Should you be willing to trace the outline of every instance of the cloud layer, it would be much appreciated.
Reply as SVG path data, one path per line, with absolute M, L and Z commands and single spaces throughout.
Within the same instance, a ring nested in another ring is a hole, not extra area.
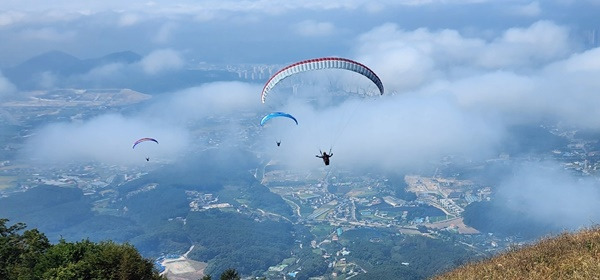
M 3 76 L 1 72 L 0 73 L 0 102 L 3 98 L 3 97 L 11 95 L 15 93 L 16 93 L 16 88 L 8 79 Z
M 100 162 L 110 164 L 137 165 L 145 163 L 144 157 L 148 156 L 159 162 L 169 162 L 178 159 L 182 156 L 208 147 L 209 137 L 202 129 L 209 121 L 231 118 L 229 130 L 225 131 L 222 140 L 220 137 L 212 140 L 219 142 L 227 140 L 238 141 L 237 135 L 241 126 L 238 122 L 243 119 L 239 116 L 239 111 L 248 111 L 259 106 L 259 102 L 248 102 L 258 98 L 251 94 L 258 90 L 256 86 L 233 82 L 235 83 L 217 83 L 173 93 L 158 99 L 131 115 L 111 114 L 98 116 L 82 122 L 56 123 L 43 126 L 37 131 L 26 144 L 22 158 L 27 159 L 34 159 L 36 163 L 66 164 L 81 162 Z M 144 137 L 150 137 L 158 140 L 160 145 L 139 145 L 134 151 L 131 147 L 135 141 Z
M 536 40 L 541 44 L 548 41 L 541 37 L 528 37 L 527 33 L 518 34 L 521 28 L 539 20 L 560 21 L 583 31 L 597 28 L 597 18 L 592 12 L 599 5 L 593 1 L 572 2 L 557 0 L 540 2 L 527 0 L 504 3 L 493 1 L 443 1 L 439 0 L 373 1 L 360 0 L 327 2 L 308 0 L 282 3 L 274 0 L 246 1 L 219 1 L 213 0 L 172 2 L 163 0 L 151 1 L 103 1 L 99 3 L 81 3 L 70 1 L 57 1 L 50 4 L 39 0 L 6 0 L 0 9 L 0 36 L 5 39 L 0 49 L 0 67 L 12 66 L 34 55 L 58 49 L 82 58 L 96 57 L 115 51 L 129 50 L 146 55 L 154 50 L 167 48 L 185 50 L 188 57 L 209 61 L 275 62 L 281 63 L 318 53 L 325 55 L 339 54 L 345 56 L 354 43 L 352 38 L 385 23 L 395 24 L 399 30 L 412 30 L 422 27 L 434 33 L 444 29 L 452 29 L 480 35 L 493 33 L 515 27 L 515 31 L 507 31 L 506 38 L 500 38 L 498 42 L 486 42 L 499 47 L 495 51 L 503 52 L 502 63 L 516 50 L 505 44 L 525 39 Z M 493 66 L 499 63 L 493 54 L 480 61 Z M 539 52 L 530 57 L 535 60 L 547 58 L 548 52 Z M 244 52 L 231 51 L 233 47 L 244 48 Z M 526 53 L 515 60 L 529 59 Z M 546 44 L 544 50 L 551 46 L 562 47 L 562 45 Z M 551 37 L 554 33 L 539 36 Z
M 573 49 L 569 36 L 568 29 L 547 21 L 539 21 L 526 28 L 511 28 L 505 31 L 501 35 L 490 40 L 480 38 L 463 36 L 457 30 L 450 30 L 430 31 L 426 29 L 419 29 L 412 31 L 404 31 L 394 24 L 385 24 L 370 31 L 360 37 L 357 56 L 368 65 L 377 70 L 385 81 L 387 86 L 397 91 L 411 90 L 437 79 L 447 79 L 464 76 L 471 75 L 476 71 L 497 70 L 516 70 L 536 68 L 547 63 L 566 57 Z
M 125 7 L 121 2 L 107 1 L 85 5 L 72 1 L 52 2 L 58 9 L 32 1 L 9 0 L 0 11 L 0 37 L 7 39 L 0 47 L 0 67 L 13 65 L 35 54 L 57 49 L 82 57 L 98 57 L 114 51 L 131 50 L 144 55 L 139 63 L 117 63 L 107 64 L 69 79 L 86 81 L 98 87 L 122 79 L 165 76 L 187 68 L 192 62 L 207 61 L 221 65 L 280 64 L 321 56 L 342 56 L 358 60 L 373 69 L 382 79 L 386 89 L 385 96 L 343 100 L 334 94 L 345 90 L 355 94 L 369 92 L 370 83 L 363 77 L 347 71 L 325 71 L 314 74 L 308 73 L 286 81 L 272 92 L 266 105 L 260 105 L 261 83 L 219 82 L 162 94 L 134 113 L 96 116 L 81 123 L 57 123 L 41 127 L 27 144 L 28 155 L 46 162 L 95 161 L 124 164 L 137 163 L 138 155 L 130 147 L 132 142 L 141 137 L 161 138 L 152 158 L 170 160 L 186 153 L 186 147 L 203 148 L 220 143 L 249 147 L 262 156 L 288 163 L 296 168 L 320 168 L 322 164 L 315 156 L 319 149 L 333 149 L 332 168 L 416 172 L 450 155 L 480 163 L 506 152 L 518 136 L 510 129 L 516 126 L 538 127 L 542 122 L 600 131 L 600 83 L 600 50 L 596 36 L 600 25 L 597 1 L 515 1 L 499 4 L 494 1 L 380 1 L 376 4 L 366 0 L 344 1 L 188 1 L 130 1 Z M 559 224 L 571 227 L 595 218 L 598 210 L 592 203 L 598 196 L 596 183 L 589 180 L 577 180 L 570 174 L 561 171 L 560 163 L 530 164 L 497 184 L 499 196 L 540 221 L 556 216 Z M 286 111 L 298 118 L 300 125 L 257 127 L 261 116 L 272 111 Z M 61 76 L 45 71 L 36 81 L 49 87 L 62 86 Z M 0 95 L 17 91 L 10 81 L 0 76 Z M 565 192 L 565 208 L 554 207 Z M 283 141 L 281 148 L 273 144 L 278 138 Z
M 563 229 L 577 229 L 590 223 L 597 224 L 600 219 L 600 206 L 597 202 L 600 197 L 600 185 L 597 180 L 590 178 L 577 178 L 563 169 L 562 165 L 555 162 L 522 162 L 515 167 L 512 176 L 508 176 L 498 187 L 497 198 L 505 204 L 507 208 L 525 215 L 527 219 L 531 219 Z
M 152 157 L 154 161 L 167 161 L 175 159 L 189 144 L 189 136 L 183 128 L 166 125 L 159 125 L 155 122 L 151 122 L 141 119 L 134 119 L 126 118 L 120 115 L 103 115 L 89 120 L 81 124 L 71 123 L 57 123 L 46 126 L 37 132 L 28 143 L 25 157 L 30 158 L 38 163 L 47 164 L 53 164 L 85 162 L 101 162 L 109 164 L 142 164 L 145 157 Z M 160 144 L 155 146 L 141 145 L 134 150 L 132 146 L 135 141 L 144 137 L 150 137 L 158 139 Z

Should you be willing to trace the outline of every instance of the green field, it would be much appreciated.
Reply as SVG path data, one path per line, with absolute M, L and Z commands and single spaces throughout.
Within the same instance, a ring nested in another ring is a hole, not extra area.
M 369 198 L 375 196 L 377 196 L 378 192 L 376 190 L 360 189 L 355 189 L 347 193 L 347 196 L 362 198 Z
M 120 215 L 119 209 L 110 207 L 110 204 L 111 198 L 104 198 L 106 199 L 101 199 L 93 202 L 92 212 L 93 211 L 94 211 L 100 214 L 113 215 L 118 216 L 116 215 Z
M 94 206 L 97 207 L 107 207 L 109 204 L 111 200 L 111 198 L 105 198 L 103 199 L 97 200 L 93 202 Z
M 331 210 L 328 211 L 316 217 L 315 220 L 323 220 L 325 219 L 327 215 Z
M 447 220 L 450 218 L 454 218 L 454 216 L 447 215 L 445 216 L 437 216 L 429 217 L 430 224 L 431 223 L 438 222 L 442 221 Z
M 7 189 L 16 185 L 13 184 L 16 182 L 17 178 L 18 177 L 12 176 L 0 176 L 0 190 Z
M 321 196 L 317 194 L 302 193 L 298 193 L 297 196 L 301 199 L 306 199 L 317 198 Z
M 225 207 L 221 208 L 218 208 L 220 211 L 228 213 L 237 213 L 237 212 L 236 208 L 232 207 Z
M 116 216 L 120 216 L 121 214 L 119 209 L 111 208 L 106 208 L 94 207 L 91 209 L 99 214 Z
M 293 258 L 288 258 L 283 260 L 281 264 L 288 265 L 288 266 L 294 264 L 296 262 L 296 258 L 295 258 L 291 257 Z
M 315 226 L 310 229 L 310 230 L 315 236 L 319 237 L 323 237 L 328 235 L 332 233 L 335 227 L 328 225 L 315 225 Z
M 251 201 L 247 199 L 241 198 L 236 198 L 235 200 L 239 203 L 241 204 L 250 205 Z
M 301 202 L 295 199 L 294 197 L 290 196 L 285 196 L 285 200 L 286 199 L 295 203 L 300 207 L 300 212 L 301 216 L 305 217 L 311 214 L 315 210 L 305 205 Z M 288 203 L 289 205 L 289 202 Z

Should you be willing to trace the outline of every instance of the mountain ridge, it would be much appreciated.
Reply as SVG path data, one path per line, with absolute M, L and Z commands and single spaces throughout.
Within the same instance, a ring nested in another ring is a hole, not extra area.
M 593 228 L 583 229 L 574 233 L 563 233 L 559 235 L 545 238 L 534 244 L 511 248 L 506 252 L 488 259 L 462 266 L 433 278 L 437 280 L 472 279 L 597 279 L 600 274 L 600 227 L 597 226 Z
M 142 56 L 131 51 L 123 51 L 111 53 L 97 58 L 85 59 L 81 59 L 62 51 L 54 50 L 34 56 L 15 66 L 7 68 L 2 71 L 3 75 L 5 76 L 20 89 L 31 89 L 32 85 L 37 85 L 36 79 L 40 79 L 46 73 L 50 73 L 59 77 L 66 77 L 77 74 L 83 74 L 95 68 L 112 63 L 121 63 L 128 64 L 137 62 L 141 60 Z
M 15 66 L 1 69 L 1 75 L 5 77 L 20 91 L 27 91 L 69 88 L 99 89 L 108 88 L 126 88 L 149 94 L 155 94 L 175 91 L 215 81 L 235 81 L 240 79 L 237 73 L 224 69 L 195 69 L 181 68 L 163 72 L 159 76 L 146 73 L 140 63 L 144 56 L 128 50 L 110 53 L 97 58 L 81 59 L 62 51 L 55 50 L 32 57 Z M 104 67 L 110 65 L 119 67 Z M 99 68 L 99 72 L 93 71 Z

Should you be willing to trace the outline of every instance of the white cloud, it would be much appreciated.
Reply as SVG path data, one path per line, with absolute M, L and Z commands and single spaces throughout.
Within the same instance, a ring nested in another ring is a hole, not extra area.
M 134 79 L 140 76 L 143 72 L 141 65 L 137 64 L 110 63 L 108 64 L 102 65 L 92 69 L 88 72 L 81 75 L 71 76 L 70 79 L 79 83 L 93 87 L 100 87 L 108 83 L 112 83 L 129 79 Z
M 26 14 L 25 14 L 21 12 L 9 11 L 5 11 L 7 12 L 0 12 L 0 27 L 4 26 L 8 26 L 16 23 L 22 21 L 25 17 L 26 19 Z
M 312 168 L 321 166 L 315 156 L 320 149 L 325 150 L 332 148 L 335 155 L 332 159 L 336 166 L 342 169 L 350 169 L 379 168 L 383 170 L 414 170 L 440 160 L 443 156 L 458 155 L 481 159 L 496 155 L 496 150 L 504 136 L 503 127 L 498 123 L 488 119 L 480 118 L 478 112 L 463 111 L 450 96 L 436 95 L 403 94 L 368 98 L 336 104 L 340 101 L 330 100 L 334 103 L 324 111 L 299 100 L 292 100 L 280 109 L 295 116 L 299 122 L 298 126 L 271 127 L 262 129 L 267 147 L 276 139 L 283 139 L 283 146 L 292 148 L 279 149 L 273 156 L 299 168 Z M 315 92 L 316 96 L 331 94 L 324 92 Z
M 111 164 L 137 165 L 146 163 L 144 157 L 151 157 L 154 162 L 167 162 L 176 159 L 186 153 L 202 149 L 208 140 L 203 132 L 199 134 L 198 127 L 203 127 L 205 122 L 214 118 L 219 119 L 226 115 L 229 119 L 227 130 L 219 133 L 222 138 L 214 140 L 236 142 L 242 128 L 238 122 L 246 120 L 242 112 L 256 112 L 261 105 L 259 96 L 260 86 L 237 82 L 219 82 L 155 97 L 151 104 L 145 107 L 134 115 L 128 116 L 112 114 L 102 115 L 83 122 L 53 123 L 39 128 L 25 145 L 22 157 L 28 160 L 32 159 L 36 162 L 55 164 L 73 163 L 83 161 L 93 161 Z M 146 145 L 132 150 L 133 142 L 144 137 L 151 137 L 159 140 L 159 145 Z
M 27 143 L 27 157 L 46 163 L 71 163 L 83 161 L 96 161 L 111 164 L 140 164 L 145 163 L 144 158 L 149 156 L 158 161 L 172 160 L 186 147 L 189 141 L 187 132 L 177 126 L 161 124 L 159 122 L 142 119 L 131 119 L 118 115 L 103 115 L 82 123 L 59 123 L 48 125 L 37 132 Z M 158 139 L 160 144 L 150 149 L 131 149 L 133 144 L 138 138 L 151 137 Z
M 20 33 L 20 37 L 26 40 L 35 41 L 37 40 L 44 41 L 62 42 L 71 41 L 75 38 L 77 34 L 76 31 L 60 31 L 55 28 L 51 27 L 41 27 L 43 28 L 27 29 Z
M 194 14 L 194 20 L 200 22 L 206 22 L 219 18 L 219 12 L 212 10 L 209 8 L 201 8 L 203 9 L 198 9 Z
M 600 47 L 591 49 L 584 52 L 575 54 L 568 58 L 562 61 L 558 61 L 550 65 L 549 65 L 548 69 L 551 69 L 553 71 L 563 71 L 571 73 L 577 72 L 600 71 Z
M 54 73 L 46 71 L 39 74 L 37 76 L 35 80 L 39 86 L 45 89 L 53 89 L 59 80 L 59 77 Z
M 0 73 L 0 99 L 1 101 L 4 97 L 9 96 L 15 93 L 16 93 L 17 89 L 16 88 L 8 79 L 3 76 L 1 72 Z
M 424 94 L 443 94 L 455 96 L 458 105 L 465 109 L 489 113 L 500 113 L 508 117 L 515 113 L 520 114 L 524 114 L 530 111 L 535 104 L 541 104 L 538 101 L 540 96 L 537 92 L 539 85 L 536 79 L 525 76 L 520 76 L 511 72 L 500 71 L 484 73 L 452 82 L 442 81 L 437 82 L 423 89 Z
M 170 22 L 162 25 L 160 27 L 157 31 L 153 39 L 153 41 L 160 44 L 164 44 L 168 43 L 171 39 L 172 38 L 172 34 L 176 28 L 176 24 Z
M 520 15 L 530 17 L 535 17 L 539 16 L 542 12 L 542 10 L 538 1 L 534 1 L 532 2 L 527 4 L 519 5 L 515 6 L 512 10 L 512 12 L 518 15 Z
M 337 115 L 347 115 L 350 111 L 354 115 L 339 142 L 335 144 L 335 162 L 344 166 L 378 166 L 391 169 L 422 165 L 437 161 L 448 154 L 478 159 L 495 156 L 503 152 L 511 125 L 536 124 L 543 120 L 555 120 L 565 124 L 600 130 L 600 117 L 593 108 L 600 106 L 599 86 L 593 77 L 598 77 L 595 49 L 575 55 L 576 49 L 568 42 L 569 30 L 547 21 L 539 21 L 528 27 L 508 29 L 493 40 L 464 36 L 455 30 L 431 31 L 423 28 L 405 32 L 393 24 L 385 24 L 360 36 L 356 48 L 357 60 L 373 69 L 382 78 L 386 91 L 385 97 L 375 102 L 365 102 L 356 108 L 352 103 L 345 103 L 325 111 L 317 110 L 306 105 L 287 105 L 285 110 L 300 119 L 300 127 L 285 129 L 284 136 L 294 149 L 285 160 L 304 167 L 314 166 L 314 154 L 320 149 L 327 149 L 337 136 L 335 120 Z M 320 82 L 321 89 L 334 85 L 340 78 L 323 71 L 318 75 L 326 80 L 312 78 L 311 82 Z M 313 98 L 327 95 L 316 85 L 299 89 L 298 95 Z M 494 50 L 507 56 L 495 61 L 481 62 Z M 359 78 L 347 79 L 343 77 L 344 82 L 359 87 Z M 267 130 L 265 137 L 271 142 L 275 135 Z M 318 136 L 334 134 L 331 138 Z M 307 73 L 302 79 L 311 79 Z M 387 96 L 395 92 L 400 92 L 395 96 Z M 313 123 L 312 130 L 306 127 Z
M 600 114 L 597 109 L 600 104 L 600 97 L 597 93 L 600 89 L 595 77 L 600 76 L 600 66 L 593 62 L 600 59 L 600 52 L 597 48 L 585 52 L 573 55 L 567 59 L 558 61 L 536 72 L 527 74 L 518 74 L 508 71 L 501 71 L 477 73 L 468 77 L 451 81 L 438 80 L 423 88 L 419 93 L 427 95 L 436 94 L 452 95 L 464 110 L 478 111 L 486 115 L 501 118 L 507 125 L 518 123 L 532 123 L 544 119 L 553 119 L 569 125 L 600 130 Z
M 576 178 L 564 170 L 560 164 L 553 162 L 530 163 L 519 163 L 513 172 L 498 188 L 498 197 L 506 207 L 519 212 L 528 217 L 542 222 L 554 225 L 560 228 L 575 229 L 597 222 L 600 217 L 600 206 L 597 202 L 600 198 L 600 186 L 597 181 L 590 178 Z
M 157 50 L 152 52 L 143 58 L 140 64 L 145 73 L 153 75 L 163 71 L 170 70 L 177 70 L 182 68 L 184 64 L 183 60 L 178 52 L 170 49 L 164 49 L 162 50 Z
M 545 21 L 539 21 L 526 28 L 512 28 L 504 32 L 503 36 L 496 39 L 488 45 L 478 57 L 478 61 L 482 66 L 490 68 L 500 67 L 523 66 L 536 66 L 541 63 L 546 63 L 556 59 L 562 58 L 569 54 L 572 49 L 569 36 L 569 30 L 565 27 L 559 26 L 551 22 Z
M 363 166 L 381 166 L 390 170 L 398 168 L 414 168 L 439 161 L 443 156 L 456 155 L 466 156 L 473 159 L 494 156 L 494 150 L 503 136 L 503 129 L 490 120 L 479 118 L 478 114 L 462 110 L 449 98 L 442 96 L 433 96 L 425 97 L 413 95 L 406 96 L 393 96 L 368 104 L 363 104 L 346 132 L 349 137 L 339 143 L 340 159 L 348 166 L 356 165 Z
M 136 14 L 128 13 L 124 13 L 126 14 L 122 14 L 119 18 L 118 25 L 123 27 L 126 26 L 131 26 L 136 24 L 140 22 L 140 16 Z
M 330 22 L 320 22 L 312 20 L 306 20 L 296 24 L 294 27 L 296 32 L 301 35 L 309 37 L 316 36 L 326 36 L 332 34 L 335 30 L 335 26 Z
M 261 86 L 257 84 L 256 85 L 238 82 L 216 82 L 196 87 L 190 88 L 170 94 L 154 103 L 147 111 L 146 114 L 162 119 L 169 120 L 175 123 L 180 123 L 188 121 L 196 121 L 208 117 L 219 115 L 235 114 L 236 112 L 254 110 L 260 106 L 260 92 Z
M 503 127 L 519 124 L 533 124 L 545 120 L 552 120 L 577 127 L 600 130 L 600 113 L 594 109 L 600 106 L 600 97 L 595 93 L 600 91 L 600 86 L 593 81 L 598 72 L 580 73 L 576 75 L 571 75 L 562 71 L 554 72 L 549 71 L 532 76 L 519 75 L 514 73 L 501 71 L 483 74 L 451 82 L 445 81 L 434 82 L 431 86 L 425 87 L 416 93 L 426 96 L 445 95 L 451 96 L 462 110 L 477 113 L 479 118 L 501 121 Z
M 422 28 L 409 32 L 401 30 L 396 24 L 385 24 L 360 36 L 357 50 L 358 58 L 380 75 L 386 86 L 392 90 L 403 90 L 415 88 L 437 77 L 439 68 L 449 65 L 458 65 L 463 64 L 477 54 L 484 45 L 483 40 L 465 38 L 461 37 L 459 33 L 453 30 L 442 30 L 438 32 L 432 32 L 426 29 Z
M 186 49 L 196 57 L 205 56 L 213 60 L 257 62 L 261 56 L 276 55 L 274 61 L 281 62 L 287 59 L 305 57 L 317 51 L 325 55 L 348 55 L 351 38 L 358 33 L 389 22 L 397 24 L 399 28 L 429 27 L 431 31 L 451 27 L 465 34 L 468 29 L 470 34 L 493 33 L 512 24 L 515 15 L 506 13 L 507 7 L 535 8 L 537 3 L 546 9 L 541 1 L 515 1 L 492 11 L 499 4 L 492 1 L 446 1 L 440 0 L 418 1 L 387 1 L 350 0 L 319 1 L 315 0 L 293 1 L 264 0 L 252 1 L 214 0 L 155 1 L 135 0 L 126 2 L 111 0 L 83 4 L 76 1 L 57 0 L 51 3 L 35 0 L 5 0 L 3 4 L 4 14 L 17 13 L 25 17 L 17 20 L 12 16 L 5 17 L 4 22 L 20 22 L 0 31 L 0 36 L 12 43 L 0 45 L 0 64 L 14 65 L 44 51 L 60 49 L 81 57 L 97 57 L 113 51 L 130 50 L 143 54 L 158 45 L 180 50 Z M 551 10 L 540 15 L 576 28 L 582 25 L 575 23 L 576 7 L 564 11 L 568 18 L 560 17 Z M 217 51 L 243 45 L 246 51 L 233 54 L 225 58 Z M 278 43 L 259 46 L 260 42 L 272 42 L 280 39 L 291 44 L 285 51 L 278 51 Z M 37 31 L 38 35 L 30 34 L 29 41 L 14 34 L 28 29 Z M 313 36 L 314 43 L 307 49 L 304 36 Z M 56 34 L 43 35 L 42 28 L 53 28 Z M 491 58 L 487 58 L 492 67 L 505 67 Z M 47 39 L 61 35 L 60 39 L 49 44 L 40 38 Z M 467 16 L 459 18 L 457 11 L 463 11 Z M 489 21 L 480 22 L 484 16 L 489 13 Z M 74 32 L 71 39 L 65 41 L 65 35 Z M 555 5 L 548 5 L 549 9 L 556 9 Z M 211 44 L 206 44 L 206 38 L 210 38 Z M 521 18 L 522 23 L 531 19 Z M 295 25 L 301 21 L 307 25 Z M 331 40 L 336 40 L 336 44 L 331 44 Z M 18 55 L 6 55 L 10 52 Z M 90 43 L 96 47 L 89 48 Z
M 438 79 L 460 77 L 487 70 L 532 68 L 566 57 L 571 52 L 573 48 L 570 42 L 568 29 L 546 21 L 539 21 L 526 28 L 512 28 L 507 30 L 499 37 L 489 42 L 480 38 L 473 38 L 462 36 L 457 30 L 448 30 L 432 31 L 422 28 L 411 31 L 404 31 L 395 24 L 385 24 L 370 31 L 360 36 L 356 52 L 359 59 L 379 74 L 387 87 L 394 91 L 404 91 L 414 89 Z
M 87 73 L 83 75 L 83 78 L 89 80 L 101 79 L 110 78 L 114 77 L 118 75 L 122 75 L 124 70 L 126 70 L 127 66 L 121 63 L 109 63 L 92 69 Z
M 144 12 L 150 14 L 183 15 L 206 14 L 207 10 L 215 13 L 244 12 L 251 12 L 275 14 L 301 9 L 316 10 L 348 10 L 363 9 L 373 12 L 381 11 L 385 7 L 434 5 L 435 4 L 449 4 L 444 0 L 386 0 L 375 2 L 368 0 L 344 0 L 326 1 L 314 0 L 292 1 L 267 0 L 251 1 L 223 0 L 186 0 L 174 2 L 169 0 L 148 1 L 144 0 L 131 0 L 126 3 L 116 0 L 106 0 L 101 2 L 87 3 L 81 3 L 76 1 L 58 0 L 51 3 L 46 3 L 35 0 L 5 0 L 3 4 L 5 9 L 29 12 L 40 11 L 46 11 L 77 12 L 98 13 L 112 11 Z M 451 4 L 465 4 L 490 2 L 486 0 L 454 0 Z

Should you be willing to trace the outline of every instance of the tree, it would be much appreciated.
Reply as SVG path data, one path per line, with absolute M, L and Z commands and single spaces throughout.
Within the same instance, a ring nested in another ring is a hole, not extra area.
M 240 277 L 238 273 L 235 269 L 229 268 L 222 273 L 220 277 L 220 280 L 240 280 Z
M 35 229 L 25 231 L 22 235 L 18 233 L 26 228 L 25 224 L 21 223 L 17 223 L 9 227 L 5 226 L 9 219 L 0 219 L 0 279 L 25 278 L 32 278 L 35 273 L 35 269 L 41 255 L 51 246 L 46 236 Z
M 21 223 L 6 227 L 7 219 L 0 219 L 0 279 L 10 280 L 15 279 L 157 279 L 165 279 L 154 270 L 152 261 L 143 258 L 133 246 L 128 244 L 119 244 L 109 241 L 95 243 L 88 240 L 72 243 L 60 240 L 58 244 L 52 246 L 44 234 L 35 229 L 27 230 L 20 234 L 26 227 Z

